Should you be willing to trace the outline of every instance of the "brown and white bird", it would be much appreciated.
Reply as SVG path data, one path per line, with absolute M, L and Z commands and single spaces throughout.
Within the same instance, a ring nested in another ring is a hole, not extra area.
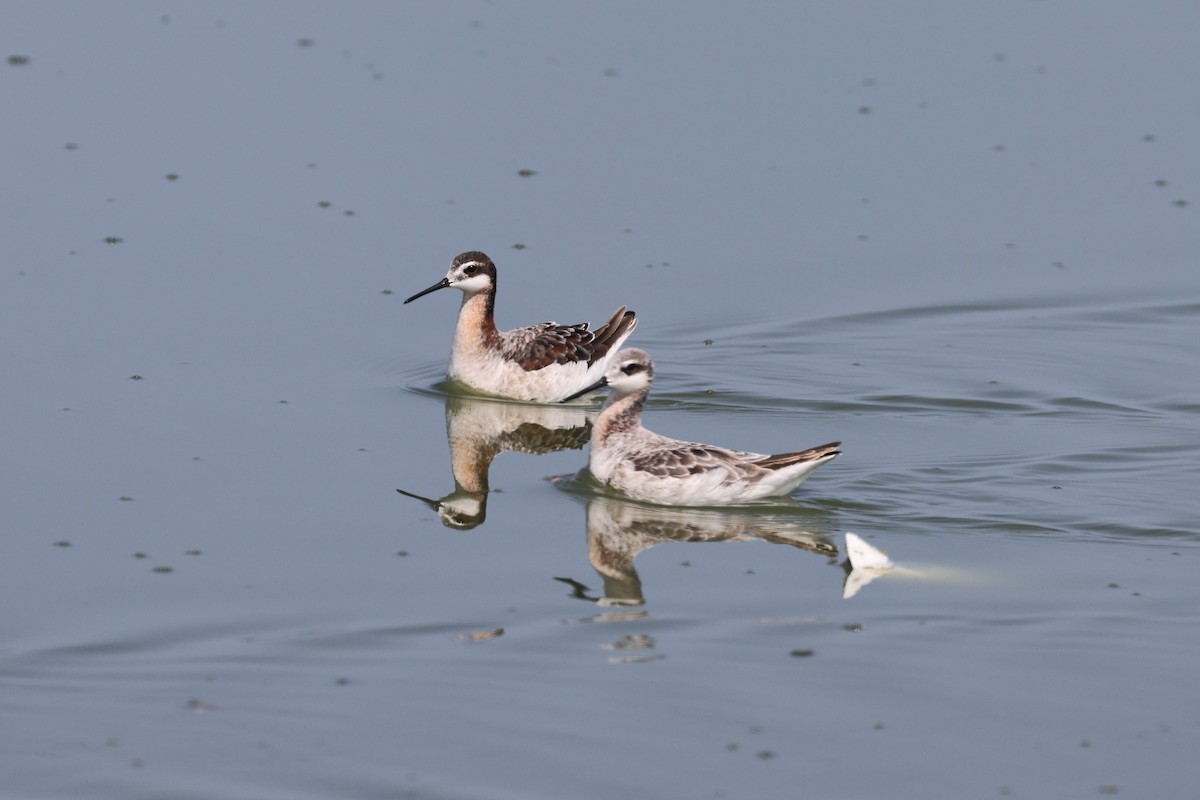
M 805 480 L 813 470 L 841 454 L 838 441 L 795 452 L 770 455 L 732 450 L 712 445 L 676 440 L 645 429 L 640 421 L 654 375 L 653 361 L 645 351 L 629 348 L 617 353 L 604 377 L 581 391 L 579 395 L 607 385 L 612 390 L 592 426 L 589 470 L 599 480 L 637 500 L 668 505 L 701 506 L 736 504 L 789 493 Z
M 638 324 L 635 314 L 624 307 L 618 308 L 607 322 L 591 332 L 587 323 L 568 325 L 546 322 L 505 331 L 499 331 L 493 318 L 497 283 L 496 265 L 485 253 L 471 250 L 456 256 L 443 280 L 405 300 L 406 304 L 420 297 L 443 288 L 454 287 L 464 292 L 452 347 L 448 377 L 480 393 L 538 403 L 555 403 L 582 394 L 581 389 L 594 385 L 605 372 L 613 355 Z

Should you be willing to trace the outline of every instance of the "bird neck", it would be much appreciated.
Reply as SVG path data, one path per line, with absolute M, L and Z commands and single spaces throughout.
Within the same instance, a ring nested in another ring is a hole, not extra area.
M 647 400 L 649 387 L 624 395 L 611 395 L 604 404 L 594 424 L 596 434 L 601 441 L 611 435 L 630 432 L 641 427 L 641 415 Z
M 494 310 L 495 290 L 491 289 L 470 294 L 464 294 L 455 335 L 455 348 L 498 345 L 500 339 L 498 330 L 494 322 Z

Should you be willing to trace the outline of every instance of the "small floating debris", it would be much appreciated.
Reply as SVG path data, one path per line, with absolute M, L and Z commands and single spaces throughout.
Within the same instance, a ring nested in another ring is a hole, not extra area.
M 7 63 L 12 66 L 24 66 L 30 64 L 30 57 L 23 55 L 10 55 L 7 59 Z
M 505 633 L 503 627 L 460 634 L 458 634 L 455 638 L 460 641 L 480 642 L 500 637 Z
M 113 235 L 105 237 L 103 241 L 107 244 L 112 245 L 123 243 L 125 240 L 121 237 Z
M 218 710 L 219 706 L 201 700 L 196 698 L 191 698 L 186 702 L 185 707 L 188 710 L 199 712 L 204 712 Z
M 845 537 L 847 551 L 852 567 L 865 569 L 869 568 L 876 569 L 887 569 L 893 567 L 893 563 L 885 552 L 869 544 L 856 534 L 846 532 Z
M 654 649 L 656 645 L 655 640 L 651 636 L 644 634 L 629 634 L 622 637 L 614 642 L 602 645 L 602 649 L 611 650 L 638 649 Z
M 608 659 L 610 664 L 625 664 L 646 663 L 661 660 L 666 657 L 661 654 L 646 654 L 648 655 L 626 656 L 613 656 Z
M 847 532 L 845 536 L 846 549 L 851 568 L 843 587 L 843 598 L 847 599 L 854 596 L 864 587 L 886 572 L 893 569 L 895 565 L 885 552 L 869 544 L 855 533 Z

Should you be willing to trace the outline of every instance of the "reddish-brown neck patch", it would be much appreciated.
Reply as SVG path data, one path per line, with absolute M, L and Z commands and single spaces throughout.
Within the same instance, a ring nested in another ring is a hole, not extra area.
M 460 313 L 456 337 L 463 336 L 467 339 L 460 344 L 490 348 L 500 347 L 501 338 L 493 318 L 494 292 L 482 292 L 477 294 L 464 297 Z

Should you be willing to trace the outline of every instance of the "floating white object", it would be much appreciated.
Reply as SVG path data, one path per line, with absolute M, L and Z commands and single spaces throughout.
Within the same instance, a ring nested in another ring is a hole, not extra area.
M 857 569 L 888 569 L 894 567 L 893 563 L 885 552 L 871 545 L 854 533 L 846 532 L 845 537 L 847 554 L 852 568 Z
M 846 551 L 852 569 L 846 577 L 843 588 L 843 599 L 852 597 L 868 584 L 895 566 L 885 552 L 871 545 L 855 534 L 847 532 L 845 536 Z

